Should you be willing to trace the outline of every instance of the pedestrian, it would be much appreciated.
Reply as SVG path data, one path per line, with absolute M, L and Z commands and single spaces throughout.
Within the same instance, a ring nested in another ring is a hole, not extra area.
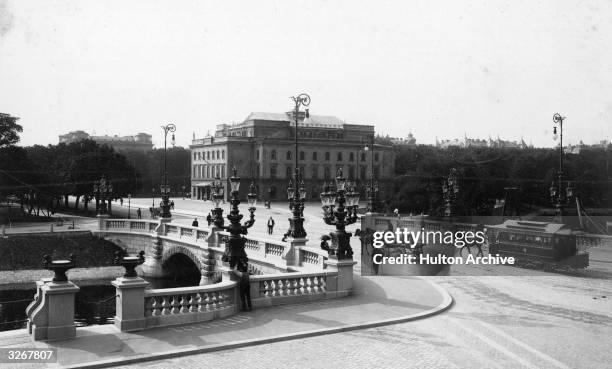
M 240 278 L 239 284 L 240 292 L 240 297 L 243 311 L 248 311 L 252 310 L 252 305 L 250 293 L 250 278 L 248 270 L 248 265 L 245 261 L 240 262 L 235 270 L 233 270 L 234 274 Z
M 268 222 L 267 221 L 268 230 L 268 234 L 272 235 L 273 233 L 273 228 L 275 224 L 275 222 L 271 216 L 270 215 Z
M 120 198 L 120 205 L 123 206 L 123 198 Z
M 192 223 L 193 228 L 194 227 L 198 227 L 199 223 L 198 222 L 197 216 L 196 219 L 195 217 Z
M 170 207 L 173 211 L 174 209 L 174 203 L 173 199 L 170 203 Z
M 142 213 L 140 208 L 138 208 L 137 211 L 137 218 L 140 219 L 142 218 Z
M 393 210 L 395 216 L 397 217 L 401 216 L 399 214 L 399 210 L 396 208 L 395 207 L 394 212 Z
M 210 214 L 211 213 L 209 213 L 206 218 L 209 228 L 212 222 L 212 218 Z

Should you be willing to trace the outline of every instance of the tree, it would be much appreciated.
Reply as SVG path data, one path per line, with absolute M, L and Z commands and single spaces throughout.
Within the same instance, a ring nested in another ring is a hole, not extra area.
M 8 114 L 0 113 L 0 147 L 2 147 L 16 144 L 20 140 L 19 135 L 23 130 L 22 126 L 16 123 L 19 118 L 11 116 Z

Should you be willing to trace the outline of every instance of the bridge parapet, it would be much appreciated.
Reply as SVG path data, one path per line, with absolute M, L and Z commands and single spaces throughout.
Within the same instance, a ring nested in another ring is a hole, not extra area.
M 137 276 L 132 278 L 119 278 L 113 282 L 122 298 L 116 302 L 123 308 L 117 308 L 116 327 L 123 331 L 141 330 L 157 327 L 208 321 L 231 316 L 239 311 L 240 303 L 240 287 L 236 281 L 223 281 L 213 285 L 146 290 L 146 282 Z M 352 283 L 346 284 L 348 280 L 352 281 L 352 266 L 355 262 L 350 262 L 351 268 L 314 272 L 297 272 L 250 276 L 250 291 L 253 307 L 262 307 L 342 297 L 347 296 L 351 291 Z M 141 289 L 140 293 L 134 293 L 134 289 Z M 343 275 L 350 272 L 350 276 Z M 124 290 L 131 290 L 129 294 Z
M 225 281 L 213 285 L 150 290 L 144 290 L 144 310 L 145 328 L 200 322 L 223 318 L 232 315 L 238 311 L 237 296 L 238 291 L 236 282 L 230 281 Z

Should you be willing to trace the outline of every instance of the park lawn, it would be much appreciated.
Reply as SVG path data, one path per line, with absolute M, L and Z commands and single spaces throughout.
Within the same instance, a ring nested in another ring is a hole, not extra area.
M 51 255 L 52 259 L 68 259 L 71 253 L 75 253 L 77 267 L 97 267 L 113 265 L 115 254 L 120 248 L 112 242 L 98 238 L 89 233 L 79 233 L 63 234 L 58 233 L 38 235 L 34 234 L 9 236 L 8 238 L 0 238 L 0 271 L 6 271 L 36 269 L 42 269 L 42 255 L 47 254 Z

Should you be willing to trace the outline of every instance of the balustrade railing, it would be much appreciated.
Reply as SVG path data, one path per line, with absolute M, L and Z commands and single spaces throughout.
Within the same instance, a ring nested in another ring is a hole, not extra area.
M 145 220 L 137 220 L 115 219 L 108 219 L 104 221 L 106 230 L 118 231 L 133 232 L 146 232 L 148 233 L 152 231 L 156 228 L 157 224 L 155 221 Z
M 251 294 L 253 299 L 262 298 L 266 298 L 314 295 L 324 295 L 328 290 L 328 278 L 337 278 L 337 272 L 323 272 L 313 273 L 295 272 L 293 273 L 284 273 L 272 275 L 260 275 L 251 277 Z
M 236 311 L 236 290 L 237 286 L 235 282 L 222 282 L 213 285 L 150 290 L 145 290 L 144 297 L 146 325 L 148 327 L 177 324 L 210 320 L 220 317 L 225 312 L 228 316 Z

